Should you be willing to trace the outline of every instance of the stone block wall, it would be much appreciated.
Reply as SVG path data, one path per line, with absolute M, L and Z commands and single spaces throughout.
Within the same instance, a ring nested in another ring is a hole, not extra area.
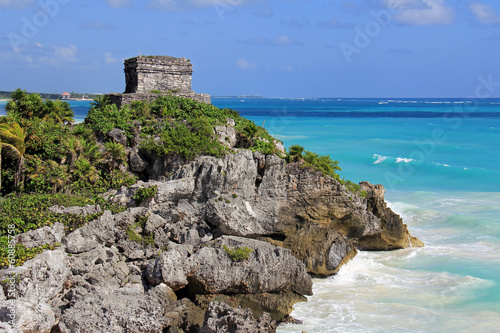
M 191 90 L 191 77 L 193 72 L 192 65 L 187 59 L 167 56 L 141 56 L 125 60 L 126 91 L 122 94 L 113 93 L 108 95 L 113 103 L 120 107 L 135 101 L 155 101 L 159 96 L 168 95 L 191 99 L 200 102 L 211 104 L 211 99 L 209 94 L 197 94 Z
M 115 94 L 107 94 L 111 98 L 111 102 L 119 107 L 119 108 L 134 101 L 146 101 L 151 102 L 155 100 L 160 96 L 167 94 L 139 93 Z M 211 99 L 210 95 L 206 94 L 197 94 L 191 91 L 192 92 L 181 92 L 168 94 L 172 96 L 187 98 L 200 102 L 208 104 L 211 104 Z
M 178 58 L 167 56 L 141 56 L 125 60 L 125 66 L 126 88 L 125 93 L 150 93 L 154 90 L 162 92 L 176 91 L 185 92 L 191 92 L 191 77 L 193 72 L 192 65 L 186 58 Z

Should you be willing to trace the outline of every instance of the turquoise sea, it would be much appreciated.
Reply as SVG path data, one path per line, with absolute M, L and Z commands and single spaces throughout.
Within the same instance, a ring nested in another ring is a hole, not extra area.
M 334 277 L 314 280 L 314 295 L 308 298 L 308 302 L 297 304 L 291 316 L 304 321 L 304 325 L 287 325 L 279 327 L 278 332 L 430 332 L 500 332 L 500 99 L 494 99 L 290 99 L 242 98 L 213 98 L 213 105 L 236 109 L 244 116 L 267 128 L 271 134 L 283 141 L 286 145 L 299 144 L 314 152 L 330 155 L 342 168 L 341 177 L 357 182 L 363 180 L 383 184 L 387 189 L 386 198 L 393 210 L 402 216 L 411 233 L 425 242 L 426 247 L 387 252 L 361 252 Z M 76 119 L 83 119 L 88 109 L 88 102 L 74 102 Z

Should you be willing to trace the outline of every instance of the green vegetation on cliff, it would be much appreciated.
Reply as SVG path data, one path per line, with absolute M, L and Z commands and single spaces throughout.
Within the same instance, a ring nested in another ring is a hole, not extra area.
M 147 181 L 147 169 L 144 174 L 131 172 L 127 164 L 129 152 L 132 148 L 151 159 L 171 155 L 190 160 L 200 155 L 222 156 L 236 148 L 244 148 L 264 153 L 281 155 L 276 140 L 264 129 L 230 109 L 220 109 L 211 105 L 168 95 L 161 95 L 153 102 L 137 101 L 119 108 L 113 104 L 108 96 L 99 96 L 93 102 L 84 123 L 73 126 L 73 112 L 67 102 L 44 100 L 40 96 L 18 89 L 12 95 L 12 100 L 6 105 L 7 117 L 0 117 L 0 244 L 6 245 L 8 239 L 7 226 L 15 225 L 16 234 L 50 225 L 58 221 L 63 222 L 68 232 L 97 217 L 89 216 L 68 215 L 62 220 L 59 215 L 47 210 L 51 205 L 80 206 L 88 204 L 105 204 L 99 195 L 109 190 L 131 185 L 140 177 Z M 322 156 L 306 151 L 301 146 L 292 146 L 287 156 L 287 161 L 303 161 L 303 166 L 312 168 L 337 179 L 338 163 L 327 156 Z M 18 265 L 37 254 L 41 249 L 27 249 L 17 245 L 16 252 Z M 136 195 L 138 202 L 155 195 L 156 188 L 150 188 Z M 233 138 L 220 138 L 216 128 L 231 129 Z M 5 263 L 7 252 L 0 252 L 0 266 Z M 119 132 L 119 137 L 109 132 Z M 116 211 L 117 207 L 107 207 Z

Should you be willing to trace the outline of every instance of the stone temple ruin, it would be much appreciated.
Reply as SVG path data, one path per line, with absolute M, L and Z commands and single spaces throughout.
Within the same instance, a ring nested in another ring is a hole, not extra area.
M 178 58 L 167 56 L 141 56 L 125 60 L 125 72 L 126 86 L 125 93 L 121 94 L 109 94 L 113 103 L 120 107 L 133 101 L 152 101 L 163 94 L 187 98 L 200 102 L 210 104 L 211 100 L 209 94 L 197 94 L 191 90 L 191 79 L 193 71 L 191 62 L 184 58 Z

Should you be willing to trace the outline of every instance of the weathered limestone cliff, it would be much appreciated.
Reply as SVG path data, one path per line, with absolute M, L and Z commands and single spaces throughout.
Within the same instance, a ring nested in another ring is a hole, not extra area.
M 129 206 L 127 211 L 113 215 L 108 210 L 98 219 L 67 235 L 59 224 L 18 236 L 18 241 L 35 246 L 40 238 L 55 243 L 62 240 L 62 247 L 53 251 L 47 251 L 17 268 L 17 312 L 25 314 L 18 319 L 17 327 L 24 332 L 48 332 L 53 329 L 63 332 L 224 332 L 229 321 L 244 331 L 261 332 L 274 332 L 276 324 L 292 312 L 294 303 L 306 300 L 304 296 L 312 294 L 311 275 L 327 276 L 336 273 L 341 266 L 355 256 L 357 250 L 385 250 L 424 245 L 411 236 L 399 216 L 385 206 L 383 186 L 361 183 L 367 195 L 365 199 L 350 192 L 336 180 L 304 167 L 301 163 L 286 163 L 281 157 L 240 149 L 221 158 L 203 156 L 189 162 L 170 157 L 142 160 L 151 180 L 106 193 L 108 200 Z M 156 196 L 137 203 L 134 195 L 144 187 L 157 187 Z M 90 206 L 83 208 L 53 208 L 54 212 L 64 214 L 70 211 L 83 214 L 99 211 L 99 207 Z M 247 257 L 240 261 L 232 257 L 228 249 L 246 249 Z M 8 313 L 8 302 L 0 292 L 0 313 Z M 7 271 L 0 271 L 0 280 L 7 277 Z M 249 310 L 233 310 L 239 306 Z

